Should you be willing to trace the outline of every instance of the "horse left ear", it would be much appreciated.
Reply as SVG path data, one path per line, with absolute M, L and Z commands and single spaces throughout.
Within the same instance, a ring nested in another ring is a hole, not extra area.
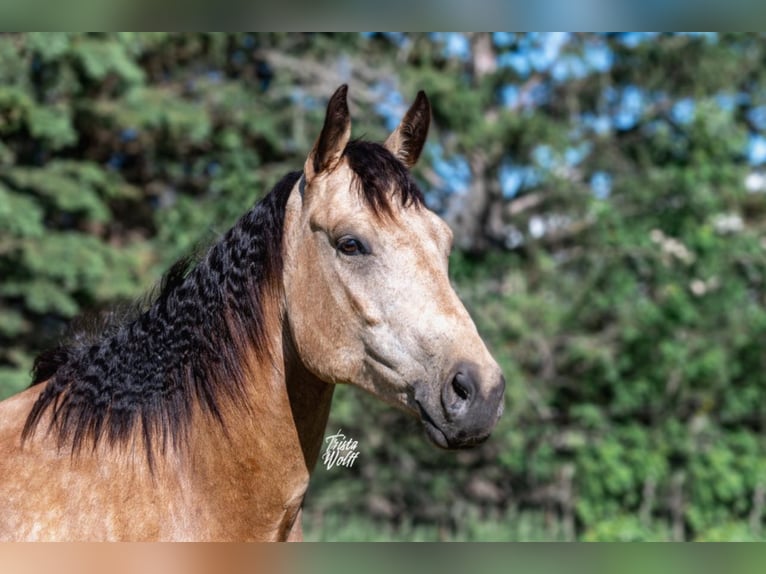
M 328 103 L 323 129 L 305 163 L 304 168 L 304 175 L 308 183 L 318 174 L 332 171 L 339 163 L 346 146 L 350 138 L 351 130 L 350 114 L 347 102 L 348 85 L 344 84 L 338 88 L 330 99 Z
M 415 101 L 405 115 L 398 127 L 389 136 L 383 144 L 389 151 L 409 168 L 415 165 L 422 151 L 428 132 L 431 116 L 431 105 L 425 93 L 422 89 L 418 93 Z

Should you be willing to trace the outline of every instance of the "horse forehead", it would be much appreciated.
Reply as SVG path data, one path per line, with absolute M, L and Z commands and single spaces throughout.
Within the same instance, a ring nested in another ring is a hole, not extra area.
M 445 223 L 435 214 L 425 207 L 414 205 L 402 205 L 399 199 L 392 190 L 388 198 L 388 208 L 376 210 L 368 204 L 356 190 L 352 189 L 348 197 L 341 194 L 333 196 L 324 206 L 324 214 L 331 227 L 346 224 L 357 227 L 360 231 L 369 230 L 380 239 L 388 238 L 390 242 L 413 247 L 426 243 L 440 245 L 444 243 L 446 235 L 451 233 Z
M 399 232 L 405 234 L 410 240 L 414 237 L 418 237 L 421 241 L 413 241 L 414 245 L 421 246 L 428 245 L 446 253 L 451 249 L 453 234 L 448 225 L 436 214 L 424 206 L 409 206 L 401 209 L 399 213 Z
M 355 188 L 356 184 L 353 173 L 349 168 L 337 170 L 328 176 L 326 182 L 320 188 L 312 190 L 307 204 L 310 216 L 331 219 L 362 214 L 366 210 L 359 193 Z
M 407 240 L 411 245 L 416 237 L 420 237 L 425 241 L 442 246 L 451 244 L 451 231 L 444 221 L 426 207 L 412 202 L 403 206 L 399 192 L 392 183 L 385 199 L 388 208 L 380 208 L 377 212 L 364 198 L 364 192 L 356 187 L 362 184 L 345 161 L 339 169 L 330 174 L 322 190 L 311 203 L 309 218 L 331 228 L 342 223 L 356 224 L 375 229 L 378 235 L 387 235 L 396 239 Z

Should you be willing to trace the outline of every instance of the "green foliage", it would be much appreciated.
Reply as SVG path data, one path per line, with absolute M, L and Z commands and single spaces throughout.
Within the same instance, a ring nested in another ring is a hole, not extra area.
M 59 339 L 68 320 L 86 311 L 102 308 L 120 299 L 132 299 L 150 287 L 173 260 L 223 231 L 286 171 L 298 167 L 304 158 L 286 150 L 291 136 L 284 131 L 303 115 L 283 105 L 281 114 L 274 102 L 284 102 L 284 93 L 265 92 L 249 71 L 259 64 L 241 56 L 252 35 L 97 34 L 25 34 L 0 37 L 0 317 L 0 398 L 24 388 L 34 355 Z

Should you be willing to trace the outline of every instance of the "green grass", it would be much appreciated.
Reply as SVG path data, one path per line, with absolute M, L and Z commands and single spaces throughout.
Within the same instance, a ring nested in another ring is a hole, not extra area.
M 328 512 L 321 516 L 308 512 L 304 517 L 304 539 L 308 541 L 382 542 L 387 541 L 411 541 L 415 542 L 448 541 L 565 541 L 564 529 L 560 521 L 547 518 L 544 512 L 529 511 L 520 513 L 512 512 L 501 518 L 482 520 L 475 517 L 467 517 L 465 524 L 459 525 L 454 531 L 440 524 L 413 524 L 405 520 L 398 525 L 375 520 L 361 516 L 345 516 L 341 513 Z
M 542 511 L 530 510 L 521 512 L 511 511 L 501 518 L 483 520 L 476 517 L 469 517 L 453 531 L 437 524 L 413 524 L 404 520 L 398 526 L 362 516 L 346 516 L 339 512 L 328 512 L 322 515 L 307 512 L 304 517 L 304 537 L 305 541 L 368 542 L 393 542 L 402 541 L 421 542 L 444 541 L 528 542 L 567 541 L 566 530 L 561 520 Z M 579 532 L 575 540 L 584 541 L 617 542 L 672 541 L 671 525 L 659 519 L 646 526 L 633 515 L 624 515 L 611 520 L 603 521 L 584 532 Z M 698 541 L 763 541 L 764 537 L 755 534 L 746 522 L 727 522 L 705 532 L 697 533 L 691 540 Z

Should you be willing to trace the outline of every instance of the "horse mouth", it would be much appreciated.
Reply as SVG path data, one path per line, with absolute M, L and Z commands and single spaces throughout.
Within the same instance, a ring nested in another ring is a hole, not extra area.
M 469 448 L 479 445 L 488 439 L 492 432 L 489 432 L 473 436 L 460 436 L 459 432 L 457 436 L 449 437 L 428 413 L 419 401 L 416 401 L 418 408 L 421 421 L 426 434 L 431 441 L 438 447 L 449 450 Z
M 433 443 L 438 446 L 446 449 L 450 448 L 449 441 L 444 433 L 435 422 L 419 402 L 417 402 L 421 421 L 425 430 L 426 434 Z

